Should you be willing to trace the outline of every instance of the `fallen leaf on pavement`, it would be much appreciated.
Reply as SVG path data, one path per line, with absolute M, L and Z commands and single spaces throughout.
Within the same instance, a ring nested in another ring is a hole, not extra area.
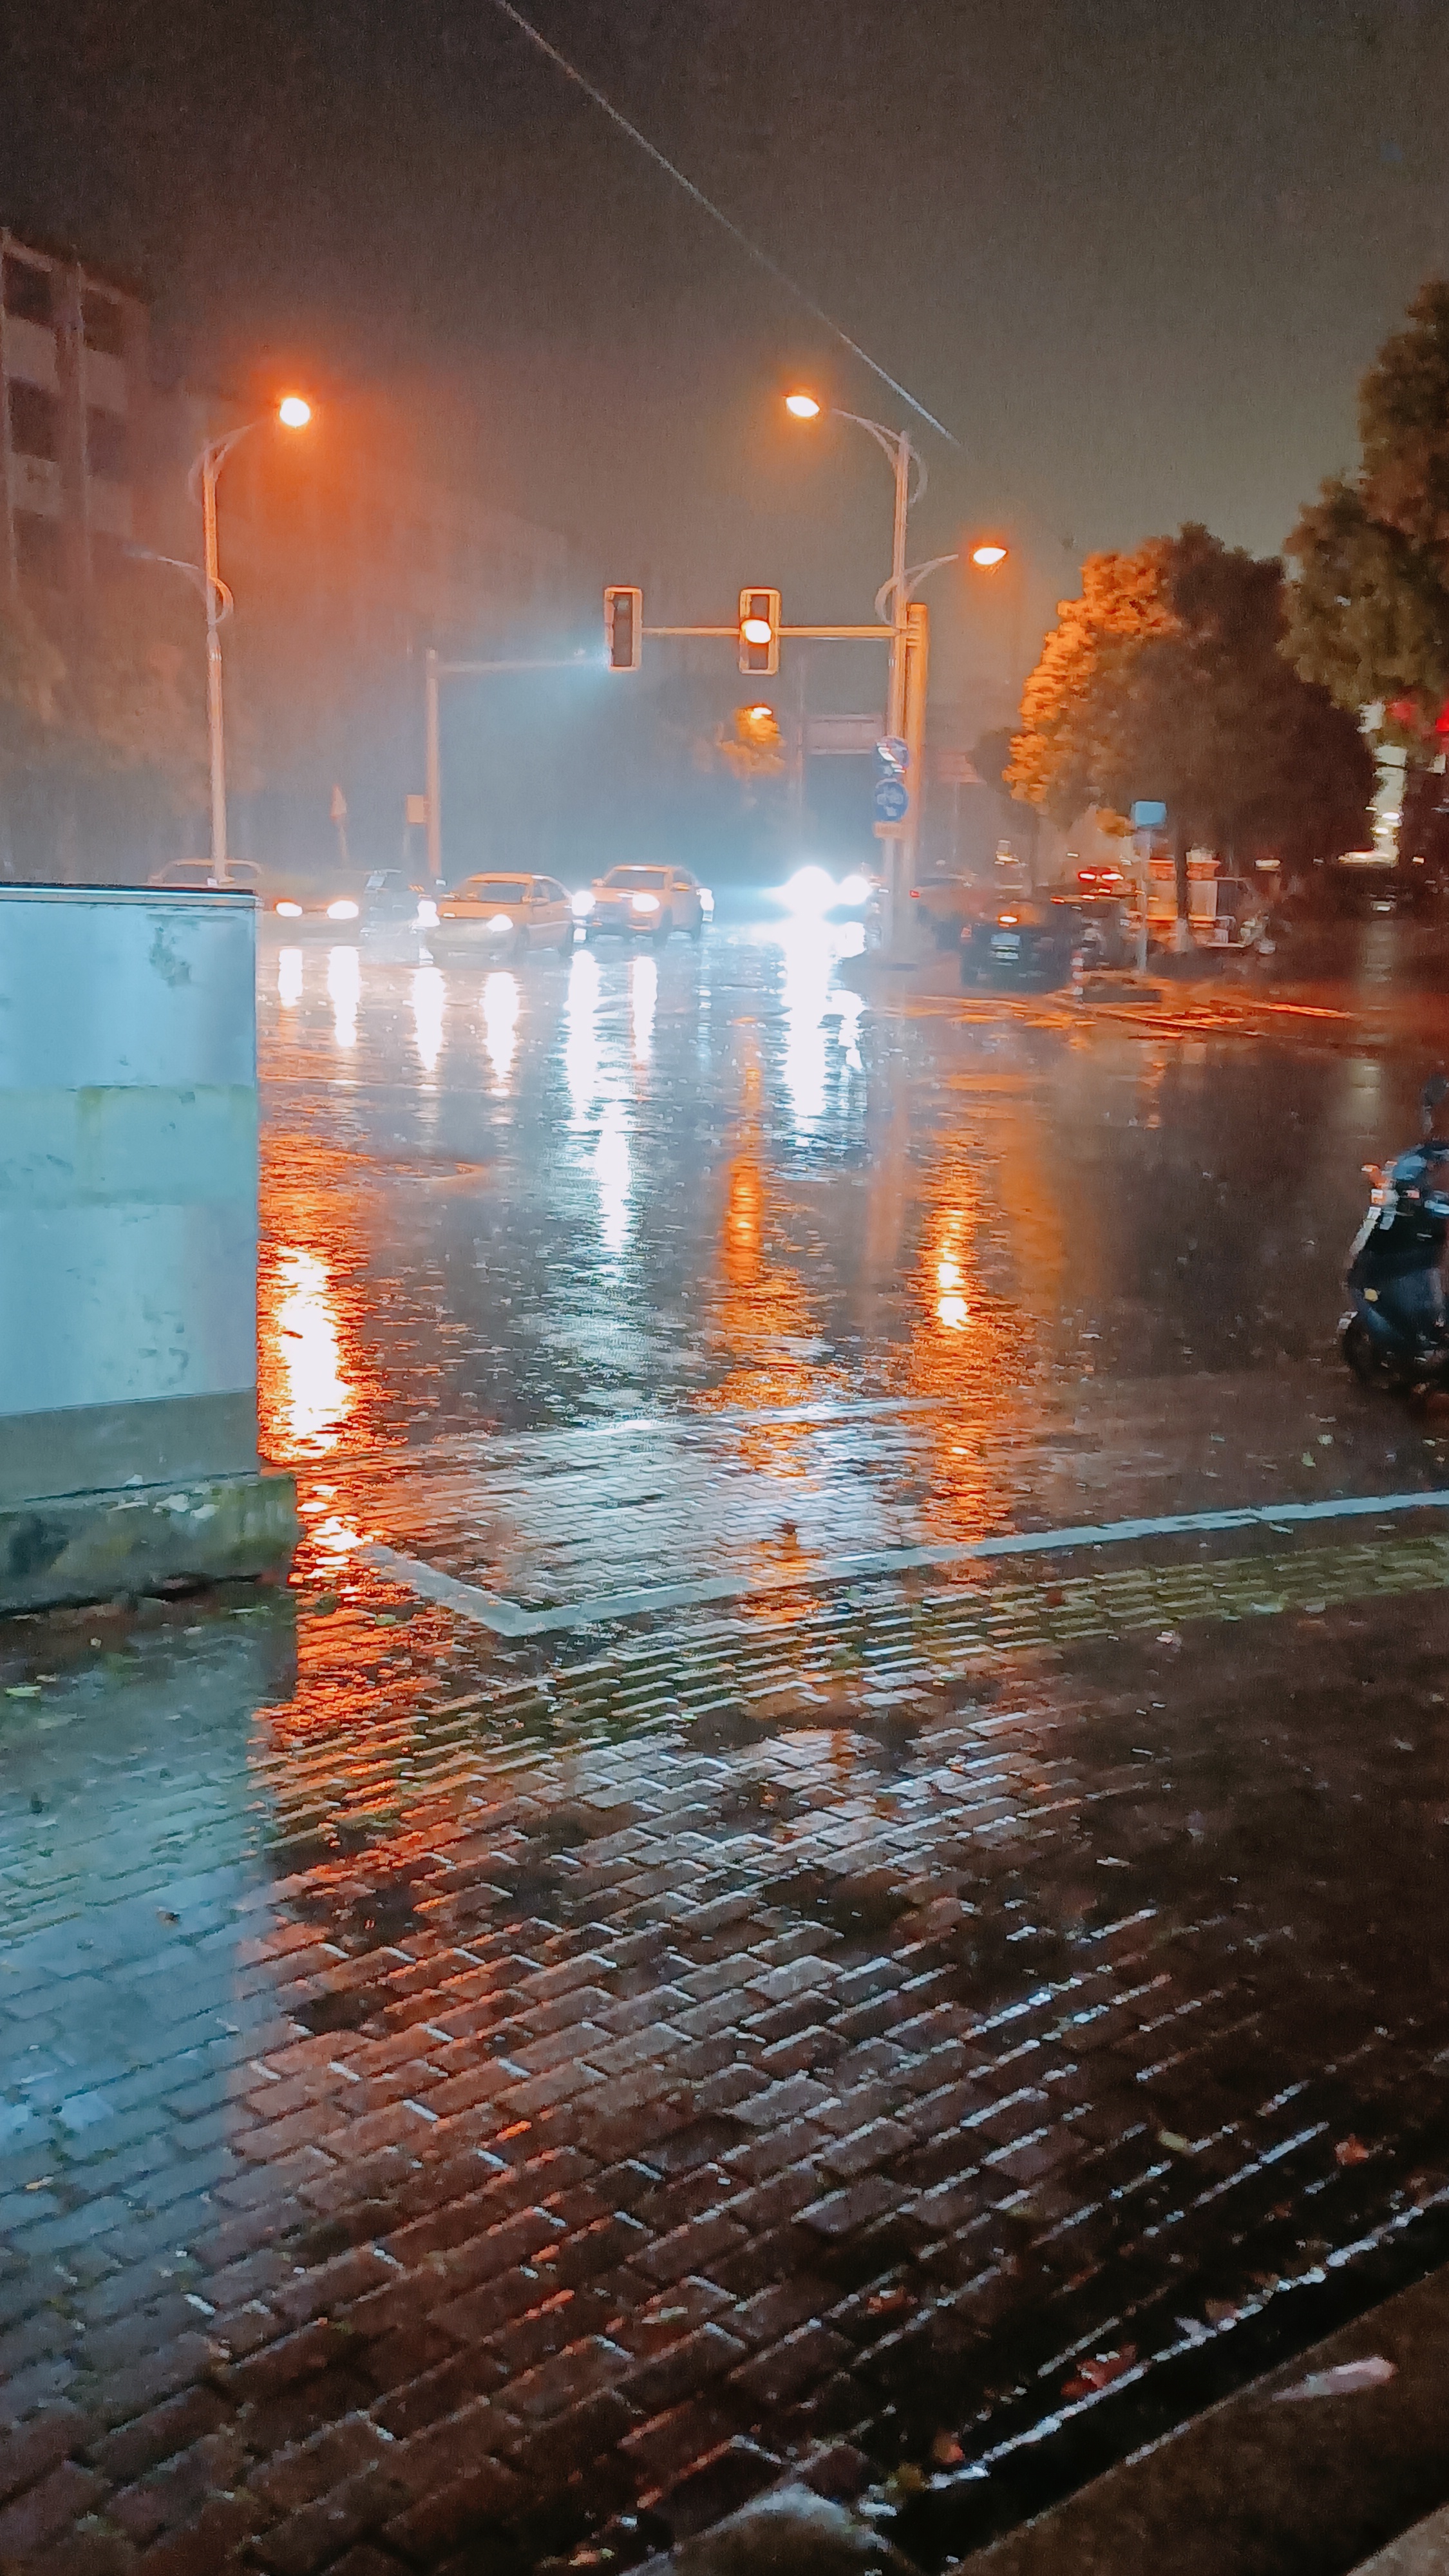
M 1062 2395 L 1071 2399 L 1084 2397 L 1105 2388 L 1135 2366 L 1137 2355 L 1135 2345 L 1124 2345 L 1119 2350 L 1090 2357 L 1079 2364 L 1075 2376 L 1063 2385 Z
M 866 2315 L 875 2316 L 893 2314 L 916 2303 L 915 2295 L 902 2288 L 894 2288 L 873 2295 L 866 2303 Z
M 1215 2327 L 1235 2320 L 1239 2309 L 1234 2301 L 1209 2299 L 1204 2301 L 1204 2313 L 1209 2323 Z
M 965 2455 L 960 2445 L 950 2433 L 943 2431 L 936 2433 L 931 2445 L 931 2461 L 938 2468 L 947 2468 L 959 2465 L 963 2462 Z
M 1323 2372 L 1311 2374 L 1288 2389 L 1277 2393 L 1277 2402 L 1296 2402 L 1356 2393 L 1387 2384 L 1396 2376 L 1396 2365 L 1382 2356 L 1371 2357 L 1342 2364 Z
M 1356 2135 L 1350 2135 L 1336 2144 L 1334 2151 L 1336 2161 L 1343 2167 L 1358 2165 L 1369 2160 L 1371 2151 Z
M 1189 2139 L 1178 2133 L 1165 2129 L 1158 2132 L 1158 2144 L 1172 2152 L 1183 2153 L 1191 2152 L 1191 2143 Z

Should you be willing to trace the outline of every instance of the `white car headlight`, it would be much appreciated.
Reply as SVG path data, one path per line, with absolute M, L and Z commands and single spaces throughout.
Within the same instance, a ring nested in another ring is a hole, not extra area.
M 357 903 L 349 899 L 337 899 L 327 906 L 327 917 L 335 921 L 345 921 L 358 919 L 359 907 Z
M 415 926 L 427 928 L 436 926 L 438 921 L 438 908 L 435 902 L 430 899 L 421 899 L 418 904 L 415 916 Z
M 571 907 L 574 917 L 578 919 L 587 918 L 594 908 L 596 898 L 593 889 L 576 891 L 571 898 Z
M 275 904 L 274 909 L 277 915 L 289 919 L 302 917 L 303 907 L 297 902 L 290 900 L 281 900 Z
M 660 900 L 657 896 L 646 893 L 635 893 L 631 899 L 631 907 L 636 913 L 645 914 L 656 912 L 660 909 Z
M 712 918 L 714 913 L 714 899 L 711 889 L 701 888 L 699 894 L 701 912 L 704 918 Z
M 487 925 L 490 932 L 510 931 L 514 926 L 510 916 L 506 913 L 500 912 L 490 918 Z

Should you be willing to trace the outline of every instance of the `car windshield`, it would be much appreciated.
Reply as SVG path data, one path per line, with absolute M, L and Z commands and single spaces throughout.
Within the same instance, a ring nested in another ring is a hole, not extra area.
M 662 868 L 620 866 L 609 871 L 603 881 L 606 886 L 626 890 L 655 890 L 667 881 L 668 871 Z
M 531 881 L 525 877 L 479 876 L 467 881 L 457 889 L 458 895 L 482 899 L 517 900 L 527 897 Z

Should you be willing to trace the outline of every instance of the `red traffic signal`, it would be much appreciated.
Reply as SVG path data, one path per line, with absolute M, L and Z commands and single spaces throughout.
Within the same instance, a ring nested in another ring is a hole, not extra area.
M 609 668 L 615 671 L 638 670 L 642 657 L 642 590 L 636 586 L 607 586 L 604 592 L 604 613 L 606 656 Z
M 772 676 L 778 671 L 781 595 L 778 589 L 748 589 L 741 590 L 739 602 L 739 669 L 747 675 Z

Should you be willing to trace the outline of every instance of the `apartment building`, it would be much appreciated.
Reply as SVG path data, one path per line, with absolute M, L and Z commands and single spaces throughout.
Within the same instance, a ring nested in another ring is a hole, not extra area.
M 0 573 L 52 592 L 76 594 L 108 556 L 134 540 L 136 479 L 146 471 L 148 432 L 148 313 L 141 298 L 81 265 L 0 233 Z

